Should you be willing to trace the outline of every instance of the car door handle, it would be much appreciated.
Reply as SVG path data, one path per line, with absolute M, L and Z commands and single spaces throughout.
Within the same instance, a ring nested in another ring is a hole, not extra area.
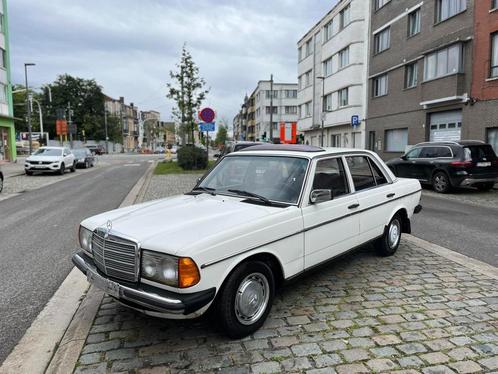
M 395 196 L 395 193 L 390 193 L 386 195 L 387 198 L 391 198 Z
M 348 209 L 354 209 L 359 207 L 361 205 L 357 203 L 356 203 L 354 204 L 353 204 L 349 206 L 348 205 Z

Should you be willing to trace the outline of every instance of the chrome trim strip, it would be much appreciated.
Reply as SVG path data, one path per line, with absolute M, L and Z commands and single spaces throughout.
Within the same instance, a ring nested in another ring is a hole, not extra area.
M 360 213 L 366 211 L 373 209 L 382 205 L 387 204 L 405 197 L 413 195 L 423 190 L 421 189 L 415 191 L 393 199 L 390 199 L 386 201 L 364 209 L 354 212 L 345 215 L 331 220 L 325 221 L 315 225 L 303 229 L 296 232 L 274 240 L 261 244 L 251 247 L 240 252 L 235 253 L 216 260 L 209 261 L 201 265 L 200 268 L 202 269 L 224 261 L 229 259 L 246 253 L 264 246 L 269 245 L 284 239 L 289 238 L 293 236 L 298 235 L 317 228 L 334 222 Z

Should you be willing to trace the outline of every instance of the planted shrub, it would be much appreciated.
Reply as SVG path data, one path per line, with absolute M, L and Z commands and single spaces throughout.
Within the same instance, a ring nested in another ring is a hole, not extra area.
M 187 170 L 191 170 L 206 169 L 207 165 L 207 160 L 206 151 L 198 147 L 191 145 L 187 145 L 180 148 L 177 152 L 178 164 L 182 169 Z

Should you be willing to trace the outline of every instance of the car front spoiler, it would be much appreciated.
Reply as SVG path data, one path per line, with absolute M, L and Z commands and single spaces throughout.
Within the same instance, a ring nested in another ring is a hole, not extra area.
M 146 312 L 148 311 L 162 314 L 181 315 L 188 315 L 197 311 L 210 303 L 214 298 L 216 293 L 216 289 L 212 288 L 202 291 L 186 294 L 177 293 L 165 290 L 145 284 L 122 284 L 117 280 L 109 278 L 96 269 L 92 259 L 81 251 L 73 255 L 72 261 L 75 266 L 86 275 L 89 282 L 124 304 L 136 309 Z M 110 289 L 107 285 L 111 285 Z M 112 292 L 105 292 L 112 290 Z

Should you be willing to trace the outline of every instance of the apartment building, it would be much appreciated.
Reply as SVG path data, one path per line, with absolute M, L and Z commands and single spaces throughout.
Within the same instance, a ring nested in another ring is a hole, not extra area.
M 470 118 L 479 118 L 472 123 L 472 130 L 469 136 L 474 136 L 478 139 L 484 140 L 492 145 L 498 155 L 498 0 L 478 0 L 474 2 L 474 42 L 472 65 L 472 78 L 471 97 L 473 105 L 469 106 Z
M 304 133 L 306 144 L 338 147 L 349 147 L 364 148 L 365 134 L 367 64 L 368 60 L 369 0 L 340 0 L 326 15 L 298 41 L 298 76 L 299 80 L 298 93 L 298 129 Z
M 10 63 L 9 35 L 8 30 L 7 0 L 4 0 L 0 2 L 0 92 L 0 161 L 4 160 L 9 161 L 15 161 L 17 156 L 16 151 L 16 142 L 14 122 L 11 78 Z
M 369 63 L 367 131 L 367 147 L 376 151 L 385 159 L 397 157 L 410 146 L 423 141 L 454 141 L 462 139 L 483 139 L 480 114 L 474 108 L 475 101 L 471 94 L 473 55 L 474 2 L 466 0 L 374 0 L 370 6 L 371 20 Z M 493 70 L 489 68 L 486 78 L 480 77 L 486 86 Z M 488 4 L 487 12 L 491 9 L 488 0 L 481 1 Z M 489 45 L 490 39 L 484 43 Z
M 297 83 L 273 83 L 273 90 L 271 89 L 272 85 L 271 81 L 267 80 L 263 80 L 258 82 L 257 86 L 254 92 L 255 120 L 255 141 L 270 141 L 270 125 L 272 125 L 273 139 L 279 138 L 279 123 L 292 123 L 298 121 Z

